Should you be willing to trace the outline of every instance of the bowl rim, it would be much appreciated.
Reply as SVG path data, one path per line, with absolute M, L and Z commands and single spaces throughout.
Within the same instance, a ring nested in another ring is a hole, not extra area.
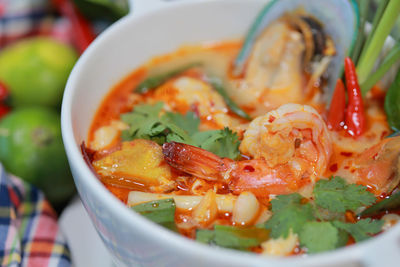
M 388 243 L 392 236 L 400 237 L 400 224 L 397 225 L 373 238 L 357 244 L 313 255 L 307 255 L 288 257 L 276 257 L 265 255 L 261 255 L 201 244 L 195 241 L 174 233 L 158 225 L 131 211 L 109 191 L 106 188 L 98 179 L 87 165 L 82 156 L 78 142 L 74 137 L 72 115 L 72 104 L 75 96 L 80 91 L 78 86 L 81 71 L 96 54 L 98 44 L 102 43 L 104 39 L 108 39 L 118 36 L 118 32 L 122 29 L 148 16 L 155 16 L 159 12 L 163 12 L 170 11 L 177 8 L 185 9 L 200 4 L 210 4 L 227 0 L 192 0 L 190 1 L 183 1 L 171 2 L 154 10 L 147 10 L 143 13 L 126 16 L 109 27 L 98 37 L 94 41 L 81 56 L 74 67 L 68 79 L 63 97 L 61 112 L 61 124 L 63 141 L 68 158 L 70 162 L 80 174 L 79 177 L 74 177 L 96 192 L 99 200 L 106 204 L 104 206 L 113 206 L 112 212 L 119 215 L 120 219 L 134 224 L 138 228 L 152 236 L 165 245 L 172 247 L 177 251 L 187 251 L 205 257 L 217 259 L 223 259 L 230 262 L 242 263 L 246 265 L 281 264 L 300 264 L 311 265 L 316 264 L 349 261 L 362 262 L 364 257 L 368 251 L 372 251 L 380 245 Z M 241 0 L 229 0 L 231 4 L 242 2 Z M 246 0 L 253 2 L 259 2 L 263 0 Z

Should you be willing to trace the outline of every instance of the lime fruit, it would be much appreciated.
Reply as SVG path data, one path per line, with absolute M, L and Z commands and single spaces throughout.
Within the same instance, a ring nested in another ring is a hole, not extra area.
M 59 106 L 61 102 L 63 91 L 68 77 L 78 57 L 73 48 L 48 37 L 35 37 L 22 40 L 7 47 L 0 52 L 0 80 L 6 84 L 11 94 L 11 106 L 17 106 L 37 105 L 54 106 Z
M 19 177 L 43 190 L 48 200 L 55 206 L 64 204 L 72 195 L 75 190 L 64 148 L 61 135 L 60 118 L 57 112 L 50 108 L 44 107 L 29 107 L 25 108 L 17 108 L 0 120 L 0 159 L 7 171 Z

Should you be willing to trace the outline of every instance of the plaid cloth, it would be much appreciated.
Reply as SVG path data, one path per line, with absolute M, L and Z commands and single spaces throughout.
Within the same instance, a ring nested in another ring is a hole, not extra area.
M 54 211 L 44 197 L 43 193 L 34 187 L 27 184 L 15 177 L 7 175 L 2 166 L 0 164 L 0 266 L 17 266 L 42 267 L 46 266 L 53 267 L 66 267 L 70 266 L 70 254 L 65 239 L 59 229 L 57 222 L 57 217 Z
M 22 38 L 40 35 L 51 36 L 63 42 L 70 43 L 71 41 L 71 31 L 73 30 L 67 20 L 61 17 L 56 17 L 51 7 L 50 0 L 0 0 L 0 48 Z

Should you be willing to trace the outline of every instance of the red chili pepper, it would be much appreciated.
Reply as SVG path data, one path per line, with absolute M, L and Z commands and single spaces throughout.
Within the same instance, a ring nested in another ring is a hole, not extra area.
M 75 45 L 80 53 L 83 53 L 85 49 L 89 46 L 91 42 L 95 39 L 95 35 L 89 23 L 81 14 L 70 0 L 52 0 L 53 3 L 58 9 L 61 14 L 68 18 L 72 26 L 74 38 Z
M 348 132 L 353 136 L 360 136 L 365 130 L 365 118 L 363 102 L 361 91 L 358 82 L 355 66 L 350 57 L 346 57 L 344 66 L 345 72 L 346 84 L 348 95 L 348 103 L 345 120 L 347 127 Z
M 9 94 L 9 92 L 6 85 L 0 81 L 0 103 L 4 101 L 8 98 Z
M 338 79 L 337 82 L 333 96 L 331 102 L 327 119 L 329 129 L 334 130 L 338 130 L 343 126 L 340 124 L 344 123 L 345 115 L 346 100 L 345 89 L 342 79 Z
M 0 119 L 10 112 L 11 110 L 11 108 L 5 105 L 0 103 Z

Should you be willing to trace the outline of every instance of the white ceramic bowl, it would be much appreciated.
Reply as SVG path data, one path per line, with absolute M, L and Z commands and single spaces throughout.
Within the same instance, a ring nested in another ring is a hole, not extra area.
M 363 263 L 374 266 L 386 266 L 391 263 L 399 263 L 400 225 L 385 233 L 360 244 L 331 252 L 310 256 L 304 256 L 279 259 L 202 245 L 173 233 L 151 222 L 129 210 L 102 185 L 84 162 L 80 150 L 80 145 L 86 138 L 90 124 L 101 101 L 110 88 L 136 68 L 154 56 L 173 51 L 184 44 L 238 38 L 243 36 L 259 10 L 265 4 L 266 0 L 250 0 L 178 1 L 163 3 L 153 0 L 141 0 L 136 7 L 136 12 L 116 23 L 95 40 L 79 60 L 72 72 L 67 84 L 62 105 L 62 132 L 67 154 L 78 191 L 84 205 L 99 235 L 111 253 L 117 266 L 335 266 L 339 265 L 358 266 Z M 150 6 L 154 8 L 145 9 Z

